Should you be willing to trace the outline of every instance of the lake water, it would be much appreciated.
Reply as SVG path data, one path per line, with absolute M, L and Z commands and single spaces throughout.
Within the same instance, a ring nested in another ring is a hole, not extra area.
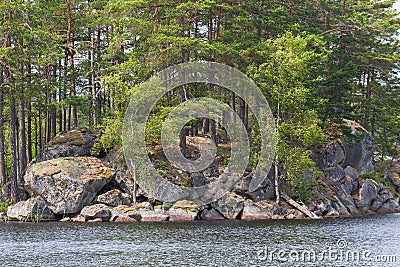
M 258 221 L 254 222 L 234 221 L 197 221 L 189 223 L 109 223 L 0 223 L 0 266 L 390 266 L 400 266 L 400 213 L 391 215 L 375 216 L 347 219 L 287 221 Z

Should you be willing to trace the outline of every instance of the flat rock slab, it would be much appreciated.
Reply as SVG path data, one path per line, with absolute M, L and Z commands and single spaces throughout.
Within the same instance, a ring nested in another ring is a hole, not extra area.
M 111 215 L 110 207 L 106 205 L 102 204 L 94 204 L 96 205 L 87 206 L 82 209 L 80 213 L 80 215 L 85 217 L 87 221 L 88 220 L 99 219 L 102 221 L 107 221 L 110 219 Z
M 45 201 L 50 209 L 56 214 L 78 213 L 84 206 L 90 205 L 99 191 L 109 182 L 114 174 L 113 170 L 107 167 L 98 159 L 90 157 L 68 157 L 55 159 L 29 165 L 26 171 L 24 188 L 32 195 L 41 196 Z
M 176 209 L 174 208 L 172 208 L 168 210 L 169 217 L 169 221 L 194 221 L 196 218 L 198 214 L 198 212 L 196 211 L 185 210 L 180 208 Z

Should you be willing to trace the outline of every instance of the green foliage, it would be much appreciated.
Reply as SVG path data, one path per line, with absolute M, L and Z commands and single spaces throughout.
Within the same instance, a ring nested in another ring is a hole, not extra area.
M 13 204 L 11 200 L 9 199 L 5 200 L 7 201 L 0 202 L 0 212 L 2 212 L 6 213 L 8 209 L 9 206 Z
M 100 153 L 100 151 L 104 151 L 107 153 L 111 151 L 115 147 L 122 146 L 122 140 L 121 136 L 123 123 L 122 119 L 117 116 L 115 118 L 111 118 L 111 117 L 104 119 L 103 123 L 103 127 L 101 132 L 101 136 L 96 140 L 95 144 L 92 149 L 91 153 L 95 155 Z

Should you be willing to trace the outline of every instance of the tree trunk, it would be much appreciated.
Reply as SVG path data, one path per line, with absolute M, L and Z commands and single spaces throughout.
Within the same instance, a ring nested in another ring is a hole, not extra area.
M 238 114 L 243 123 L 244 125 L 245 123 L 245 116 L 246 118 L 245 111 L 245 101 L 241 98 L 239 98 L 239 110 Z
M 0 184 L 2 188 L 3 194 L 5 191 L 5 187 L 7 180 L 6 174 L 5 155 L 5 143 L 4 132 L 3 125 L 4 127 L 3 108 L 3 90 L 0 90 Z M 3 82 L 3 73 L 1 70 L 0 75 L 0 84 L 4 83 Z
M 23 177 L 27 163 L 27 154 L 26 150 L 27 146 L 26 142 L 26 138 L 25 117 L 25 104 L 21 97 L 19 101 L 19 127 L 20 133 L 19 137 L 20 137 L 19 143 L 20 157 L 20 163 L 19 172 L 20 170 L 19 177 L 19 183 L 23 185 Z
M 44 147 L 42 136 L 43 138 L 42 123 L 42 113 L 40 108 L 39 107 L 38 114 L 39 112 L 38 119 L 38 129 L 37 127 L 38 133 L 39 149 L 40 150 L 36 152 L 38 153 L 41 149 L 42 151 L 43 145 Z
M 204 135 L 208 133 L 209 131 L 209 121 L 211 121 L 207 118 L 206 117 L 203 121 L 203 125 L 202 134 Z
M 11 157 L 11 176 L 12 180 L 11 187 L 11 200 L 14 204 L 15 203 L 19 201 L 18 192 L 18 159 L 17 136 L 17 120 L 16 109 L 15 96 L 15 92 L 11 92 L 10 99 L 10 135 Z
M 216 132 L 216 124 L 215 120 L 210 120 L 210 125 L 211 139 L 214 141 L 215 145 L 218 145 L 218 142 Z
M 274 170 L 275 172 L 274 180 L 276 199 L 276 203 L 279 207 L 280 199 L 279 180 L 278 164 L 278 160 L 279 160 L 277 152 L 275 154 Z M 276 137 L 279 138 L 279 132 L 280 114 L 280 106 L 279 101 L 277 107 L 276 126 Z
M 51 135 L 52 139 L 56 134 L 57 132 L 56 127 L 57 129 L 57 114 L 56 103 L 57 95 L 56 90 L 53 95 L 51 97 L 51 108 L 50 112 L 51 124 Z M 57 65 L 54 65 L 53 68 L 53 76 L 54 80 L 57 80 Z
M 28 108 L 27 127 L 27 152 L 28 162 L 30 162 L 31 161 L 33 157 L 32 148 L 32 105 L 30 101 L 28 103 Z
M 68 16 L 67 23 L 67 50 L 69 59 L 70 89 L 70 97 L 74 98 L 76 94 L 75 89 L 75 84 L 74 63 L 74 51 L 72 35 L 72 14 L 71 3 L 72 2 L 68 1 L 67 16 Z M 69 119 L 68 117 L 69 123 L 68 128 L 70 129 L 77 126 L 78 124 L 77 112 L 77 108 L 75 104 L 71 105 L 70 103 L 69 108 Z M 71 123 L 71 117 L 71 115 L 73 120 Z M 72 126 L 71 125 L 73 122 Z
M 31 161 L 33 157 L 32 152 L 32 104 L 30 96 L 28 99 L 28 106 L 27 125 L 27 152 L 28 162 L 30 162 Z M 29 78 L 28 85 L 28 89 L 31 85 L 31 73 L 32 67 L 29 63 L 27 69 Z
M 282 192 L 282 196 L 289 204 L 297 209 L 309 217 L 313 219 L 321 219 L 321 217 L 320 217 L 308 209 L 305 205 L 301 205 L 289 197 L 286 193 Z

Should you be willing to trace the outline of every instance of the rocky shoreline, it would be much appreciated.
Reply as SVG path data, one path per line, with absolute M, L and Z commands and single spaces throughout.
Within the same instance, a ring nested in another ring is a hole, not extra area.
M 207 205 L 200 206 L 191 201 L 181 200 L 174 203 L 163 203 L 149 197 L 139 189 L 135 188 L 122 157 L 121 150 L 116 150 L 103 160 L 93 157 L 89 154 L 97 135 L 83 128 L 57 135 L 27 168 L 24 178 L 24 183 L 20 185 L 21 201 L 8 207 L 7 214 L 0 214 L 0 219 L 10 221 L 37 222 L 41 221 L 84 222 L 139 222 L 214 220 L 257 220 L 312 219 L 348 217 L 370 214 L 391 213 L 400 212 L 398 193 L 400 186 L 400 162 L 394 160 L 391 168 L 386 176 L 378 179 L 374 174 L 373 154 L 374 150 L 373 138 L 359 125 L 351 121 L 346 121 L 353 134 L 362 137 L 357 142 L 347 143 L 340 139 L 334 140 L 314 154 L 314 160 L 324 175 L 317 179 L 318 185 L 313 189 L 316 197 L 309 203 L 305 204 L 284 193 L 278 206 L 275 202 L 275 192 L 272 178 L 268 179 L 254 192 L 249 192 L 248 187 L 252 173 L 247 173 L 232 191 L 220 199 Z M 198 183 L 206 181 L 209 177 L 201 172 L 187 178 Z M 218 177 L 218 166 L 214 166 L 209 173 Z

